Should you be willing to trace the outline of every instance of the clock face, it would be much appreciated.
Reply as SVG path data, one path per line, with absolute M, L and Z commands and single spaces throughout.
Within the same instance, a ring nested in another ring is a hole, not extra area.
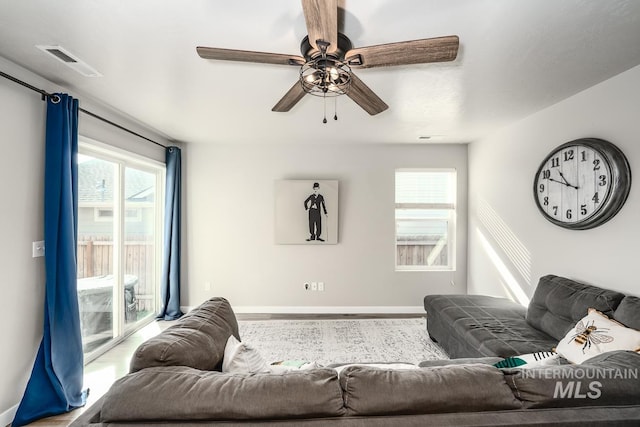
M 566 228 L 583 229 L 595 227 L 610 219 L 621 207 L 627 197 L 630 185 L 630 170 L 626 173 L 629 167 L 623 154 L 612 144 L 602 140 L 592 139 L 582 139 L 563 144 L 549 154 L 539 167 L 534 183 L 535 199 L 540 210 L 547 219 L 556 224 Z

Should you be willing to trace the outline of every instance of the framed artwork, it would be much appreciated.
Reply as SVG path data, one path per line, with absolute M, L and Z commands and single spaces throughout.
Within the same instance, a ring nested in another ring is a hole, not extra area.
M 338 194 L 339 188 L 337 180 L 277 180 L 275 184 L 275 240 L 277 244 L 338 244 Z

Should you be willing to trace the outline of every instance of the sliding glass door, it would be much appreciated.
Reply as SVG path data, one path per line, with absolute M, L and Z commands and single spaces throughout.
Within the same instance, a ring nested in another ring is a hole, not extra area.
M 124 214 L 123 264 L 124 276 L 125 329 L 133 329 L 138 322 L 156 314 L 158 280 L 156 256 L 158 246 L 157 223 L 158 210 L 156 204 L 156 174 L 136 168 L 125 167 L 124 172 L 125 181 Z
M 118 185 L 118 163 L 80 154 L 79 158 L 78 173 L 78 237 L 77 260 L 78 295 L 81 318 L 81 328 L 85 355 L 99 348 L 113 339 L 117 335 L 113 323 L 117 317 L 114 312 L 113 295 L 117 293 L 114 259 L 117 255 L 117 249 L 114 244 L 115 229 L 117 224 L 115 216 L 116 212 L 116 196 Z
M 78 294 L 85 361 L 89 361 L 105 351 L 121 339 L 152 319 L 158 309 L 159 268 L 162 204 L 164 170 L 162 165 L 147 162 L 117 151 L 84 143 L 80 145 L 78 164 L 79 203 L 78 212 Z

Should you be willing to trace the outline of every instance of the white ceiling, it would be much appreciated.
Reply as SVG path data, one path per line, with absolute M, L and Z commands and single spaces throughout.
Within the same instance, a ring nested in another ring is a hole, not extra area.
M 196 45 L 299 55 L 300 40 L 307 34 L 300 0 L 189 0 L 64 0 L 0 0 L 0 55 L 80 95 L 105 104 L 175 140 L 191 143 L 237 142 L 266 142 L 413 143 L 421 136 L 433 136 L 432 142 L 471 142 L 500 127 L 520 119 L 617 74 L 640 64 L 640 1 L 630 0 L 339 0 L 345 11 L 342 30 L 356 47 L 457 34 L 461 40 L 458 57 L 454 62 L 358 70 L 357 75 L 389 105 L 389 110 L 371 117 L 347 97 L 338 97 L 338 122 L 333 122 L 333 102 L 327 102 L 328 124 L 322 124 L 323 98 L 307 96 L 288 113 L 275 113 L 270 110 L 297 79 L 297 67 L 203 60 L 196 53 Z M 98 70 L 104 76 L 95 78 L 84 77 L 38 50 L 34 45 L 60 45 Z

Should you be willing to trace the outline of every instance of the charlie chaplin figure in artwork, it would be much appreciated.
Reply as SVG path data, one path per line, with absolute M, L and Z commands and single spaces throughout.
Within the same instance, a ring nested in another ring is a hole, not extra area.
M 308 210 L 309 230 L 310 236 L 306 241 L 311 241 L 315 240 L 323 242 L 326 241 L 321 237 L 322 233 L 322 221 L 320 208 L 322 207 L 325 216 L 328 216 L 324 199 L 322 195 L 318 194 L 320 185 L 317 182 L 313 184 L 313 193 L 304 202 L 305 210 Z

